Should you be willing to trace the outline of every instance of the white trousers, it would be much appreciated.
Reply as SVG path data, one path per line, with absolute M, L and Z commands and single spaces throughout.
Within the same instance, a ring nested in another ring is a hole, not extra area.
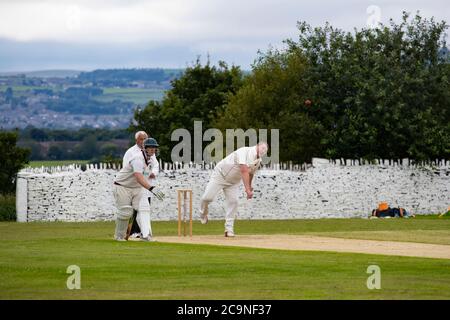
M 142 188 L 142 192 L 141 197 L 139 204 L 138 211 L 136 219 L 138 224 L 141 231 L 142 237 L 148 237 L 148 236 L 152 237 L 152 232 L 150 216 L 150 206 L 149 199 L 151 196 L 151 192 L 144 188 Z
M 240 172 L 238 177 L 235 175 L 231 176 L 223 177 L 219 170 L 216 168 L 213 172 L 204 192 L 201 199 L 201 204 L 200 213 L 202 216 L 207 215 L 208 211 L 208 206 L 210 202 L 212 202 L 219 192 L 223 190 L 225 197 L 226 210 L 225 221 L 225 231 L 233 231 L 234 226 L 234 222 L 236 217 L 238 205 L 239 188 L 240 180 Z
M 133 210 L 138 210 L 139 206 L 142 199 L 142 191 L 138 188 L 128 188 L 114 184 L 113 193 L 117 210 L 116 218 L 116 222 L 115 239 L 125 239 L 129 218 L 133 215 Z

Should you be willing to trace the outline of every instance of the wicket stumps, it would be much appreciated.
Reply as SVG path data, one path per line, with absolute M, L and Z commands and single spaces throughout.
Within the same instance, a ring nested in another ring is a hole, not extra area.
M 192 189 L 177 189 L 178 195 L 178 236 L 181 237 L 181 225 L 183 219 L 183 235 L 186 236 L 186 229 L 187 221 L 186 221 L 188 202 L 188 194 L 189 196 L 189 234 L 192 238 L 192 222 L 193 224 L 192 215 L 193 208 L 192 204 L 193 194 Z

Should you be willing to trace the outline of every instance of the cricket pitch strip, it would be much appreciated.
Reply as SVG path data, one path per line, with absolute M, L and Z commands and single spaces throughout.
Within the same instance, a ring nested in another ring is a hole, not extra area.
M 192 244 L 198 244 L 245 247 L 287 250 L 312 251 L 323 251 L 372 254 L 429 258 L 450 259 L 450 245 L 431 244 L 408 242 L 365 240 L 324 237 L 320 236 L 298 235 L 239 235 L 233 238 L 226 238 L 222 235 L 195 235 L 192 237 L 184 237 L 170 236 L 154 237 L 158 242 Z

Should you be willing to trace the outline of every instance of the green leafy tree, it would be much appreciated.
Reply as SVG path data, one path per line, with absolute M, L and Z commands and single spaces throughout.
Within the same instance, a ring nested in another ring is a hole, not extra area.
M 288 52 L 300 51 L 306 56 L 310 66 L 305 74 L 316 110 L 311 116 L 325 127 L 327 135 L 323 141 L 327 157 L 402 158 L 407 157 L 419 160 L 432 159 L 438 157 L 447 158 L 450 141 L 448 131 L 450 101 L 449 68 L 445 61 L 439 58 L 439 49 L 445 45 L 444 33 L 447 26 L 444 21 L 438 23 L 432 19 L 424 19 L 418 14 L 412 18 L 404 12 L 402 21 L 399 25 L 390 20 L 390 25 L 382 25 L 378 28 L 357 31 L 353 34 L 336 29 L 327 24 L 324 28 L 312 28 L 303 22 L 299 24 L 300 37 L 298 42 L 288 41 Z
M 74 152 L 75 156 L 79 159 L 86 160 L 92 159 L 94 157 L 98 154 L 97 149 L 97 139 L 95 135 L 91 134 L 92 135 L 85 136 L 82 141 L 82 142 L 77 144 L 74 149 L 75 149 Z
M 130 126 L 130 131 L 144 130 L 152 136 L 156 138 L 161 146 L 160 150 L 162 158 L 169 162 L 170 158 L 170 151 L 177 142 L 171 142 L 171 134 L 175 129 L 184 128 L 190 131 L 193 137 L 193 125 L 196 120 L 203 121 L 203 130 L 209 128 L 219 112 L 223 109 L 229 97 L 237 92 L 241 85 L 243 76 L 241 70 L 236 66 L 229 67 L 222 61 L 217 67 L 209 64 L 202 65 L 198 59 L 193 66 L 187 68 L 182 76 L 172 81 L 172 89 L 168 91 L 162 102 L 152 101 L 143 109 L 135 111 L 134 118 L 136 123 Z
M 17 132 L 12 132 L 0 131 L 0 150 L 3 150 L 0 154 L 0 193 L 11 193 L 15 191 L 15 178 L 18 171 L 28 162 L 28 158 L 30 153 L 30 149 L 21 148 L 16 145 L 18 138 Z
M 44 155 L 43 154 L 43 149 L 39 142 L 36 142 L 32 140 L 28 140 L 22 141 L 19 140 L 20 145 L 19 143 L 18 145 L 23 148 L 26 148 L 30 150 L 30 155 L 29 159 L 32 161 L 41 160 L 45 159 Z
M 321 146 L 320 142 L 323 136 L 323 128 L 319 121 L 314 120 L 309 114 L 311 106 L 305 105 L 305 101 L 309 99 L 308 86 L 303 77 L 308 67 L 307 59 L 300 51 L 282 52 L 275 50 L 269 50 L 265 55 L 261 54 L 254 65 L 251 75 L 246 78 L 241 89 L 230 99 L 226 109 L 220 112 L 214 124 L 222 130 L 229 128 L 280 129 L 280 161 L 290 160 L 299 163 L 309 161 L 312 157 L 321 153 Z
M 104 157 L 112 158 L 116 158 L 121 156 L 121 155 L 116 144 L 112 143 L 105 143 L 101 145 L 100 150 L 100 155 Z
M 58 145 L 55 144 L 50 146 L 48 151 L 47 153 L 47 157 L 52 160 L 60 160 L 64 159 L 64 150 Z
M 46 130 L 37 128 L 32 128 L 30 132 L 30 138 L 36 141 L 48 141 L 49 139 Z
M 303 22 L 298 24 L 299 36 L 297 41 L 287 39 L 284 51 L 271 50 L 260 55 L 255 62 L 252 72 L 237 93 L 229 99 L 226 108 L 220 111 L 215 123 L 221 128 L 280 128 L 280 160 L 308 161 L 315 156 L 334 158 L 410 158 L 418 160 L 441 158 L 450 158 L 450 69 L 447 59 L 440 58 L 439 50 L 445 46 L 446 23 L 420 17 L 418 13 L 414 18 L 404 12 L 402 22 L 398 25 L 391 20 L 389 25 L 381 25 L 377 28 L 356 30 L 352 33 L 334 28 L 327 23 L 324 27 L 314 28 Z

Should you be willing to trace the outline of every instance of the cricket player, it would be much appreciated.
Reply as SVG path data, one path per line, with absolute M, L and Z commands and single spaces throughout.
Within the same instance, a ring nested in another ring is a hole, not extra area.
M 140 201 L 147 195 L 144 191 L 149 190 L 152 186 L 150 177 L 157 175 L 156 170 L 152 169 L 151 159 L 155 154 L 159 146 L 156 140 L 152 138 L 147 138 L 143 144 L 144 149 L 138 154 L 131 158 L 127 164 L 123 167 L 117 175 L 114 182 L 114 196 L 118 212 L 117 213 L 116 222 L 115 239 L 119 241 L 125 241 L 129 220 L 133 213 L 133 209 L 138 211 L 141 215 L 150 216 L 150 206 L 148 201 Z M 143 224 L 141 230 L 142 233 L 141 240 L 146 241 L 152 241 L 152 237 L 150 229 L 150 221 L 147 225 Z
M 148 190 L 143 188 L 142 190 L 143 194 L 138 208 L 135 222 L 133 221 L 130 238 L 141 238 L 153 237 L 150 218 L 150 211 L 147 207 L 151 204 L 151 194 Z M 136 144 L 127 150 L 123 158 L 123 168 L 127 165 L 133 157 L 142 153 L 144 141 L 149 137 L 145 131 L 138 131 L 135 135 L 135 140 Z M 151 185 L 155 185 L 155 179 L 159 172 L 159 165 L 155 154 L 149 158 L 150 173 L 149 178 Z
M 234 221 L 236 216 L 238 204 L 239 186 L 241 181 L 243 182 L 247 198 L 252 200 L 253 194 L 252 182 L 255 173 L 259 168 L 261 164 L 261 157 L 267 153 L 269 147 L 266 142 L 259 142 L 256 146 L 250 147 L 242 147 L 233 152 L 219 162 L 216 166 L 211 176 L 201 200 L 200 216 L 202 224 L 208 223 L 208 204 L 213 201 L 216 195 L 223 189 L 226 205 L 225 228 L 225 237 L 234 237 Z

